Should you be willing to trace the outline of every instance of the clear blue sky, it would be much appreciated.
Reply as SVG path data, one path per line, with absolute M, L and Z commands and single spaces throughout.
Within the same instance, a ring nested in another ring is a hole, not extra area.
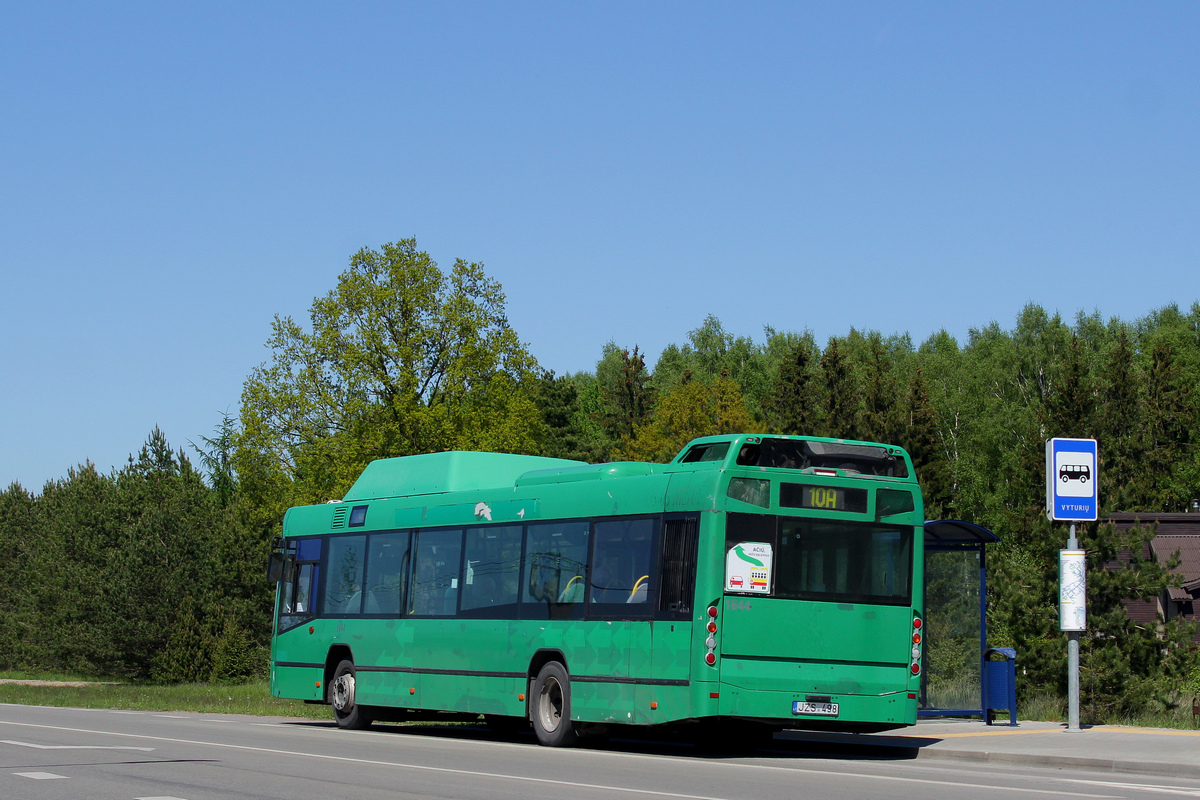
M 121 465 L 157 424 L 176 447 L 212 433 L 225 410 L 236 415 L 243 379 L 269 354 L 264 346 L 275 313 L 305 320 L 311 299 L 330 290 L 354 250 L 412 236 L 445 267 L 457 257 L 480 262 L 506 288 L 510 321 L 542 365 L 560 374 L 593 368 L 606 341 L 639 346 L 653 359 L 712 313 L 733 333 L 761 340 L 763 325 L 828 337 L 856 327 L 923 338 L 943 327 L 959 339 L 994 320 L 1007 328 L 1030 300 L 1071 317 L 1081 310 L 1132 320 L 1170 302 L 1189 306 L 1200 297 L 1200 3 L 303 3 L 7 3 L 0 9 L 0 258 L 4 302 L 0 321 L 0 487 L 16 480 L 33 492 L 87 458 L 104 471 Z

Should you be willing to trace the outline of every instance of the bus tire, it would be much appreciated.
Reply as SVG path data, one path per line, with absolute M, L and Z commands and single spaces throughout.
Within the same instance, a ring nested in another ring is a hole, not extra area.
M 366 729 L 372 724 L 373 720 L 365 708 L 356 702 L 356 672 L 353 662 L 344 658 L 337 666 L 329 688 L 330 702 L 333 707 L 335 721 L 339 728 L 357 730 Z
M 540 744 L 553 747 L 566 747 L 576 743 L 578 736 L 570 716 L 570 686 L 568 673 L 561 663 L 552 660 L 543 666 L 534 681 L 531 697 L 531 719 L 533 728 Z

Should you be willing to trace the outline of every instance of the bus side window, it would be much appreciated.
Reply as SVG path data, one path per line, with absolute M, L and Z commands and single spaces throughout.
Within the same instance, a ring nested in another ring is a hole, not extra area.
M 601 615 L 649 615 L 652 609 L 652 602 L 657 593 L 658 581 L 655 568 L 657 517 L 598 521 L 595 526 L 595 540 L 590 583 L 590 601 L 597 604 L 620 604 L 625 607 L 597 611 Z
M 399 615 L 410 560 L 409 549 L 410 535 L 407 531 L 373 535 L 370 537 L 366 576 L 366 585 L 362 613 L 370 614 Z
M 362 606 L 362 588 L 365 554 L 365 536 L 336 536 L 329 538 L 324 610 L 326 614 L 360 614 Z
M 520 576 L 520 560 L 523 528 L 517 525 L 470 528 L 466 534 L 461 610 L 467 616 L 487 618 L 514 615 L 518 599 Z
M 458 529 L 448 530 L 433 530 L 417 532 L 414 550 L 414 573 L 411 585 L 409 614 L 419 616 L 452 616 L 456 613 L 459 590 L 459 577 L 462 547 L 462 531 Z
M 520 617 L 530 619 L 560 619 L 579 618 L 584 606 L 590 524 L 586 522 L 531 523 L 527 528 Z

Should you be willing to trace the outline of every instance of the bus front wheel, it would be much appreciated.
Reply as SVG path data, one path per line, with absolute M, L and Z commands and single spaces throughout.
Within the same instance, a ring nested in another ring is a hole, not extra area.
M 339 728 L 360 730 L 369 727 L 373 721 L 364 708 L 356 702 L 355 678 L 356 672 L 352 661 L 345 659 L 338 664 L 330 685 L 330 702 L 333 707 L 335 720 Z
M 553 661 L 543 666 L 535 679 L 531 696 L 532 703 L 531 716 L 535 734 L 542 745 L 560 747 L 573 745 L 577 739 L 577 733 L 570 717 L 570 691 L 569 676 L 561 663 Z

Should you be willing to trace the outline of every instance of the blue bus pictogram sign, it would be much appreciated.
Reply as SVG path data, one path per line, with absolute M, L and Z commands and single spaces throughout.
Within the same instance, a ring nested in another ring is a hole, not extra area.
M 1076 521 L 1095 521 L 1098 516 L 1098 449 L 1095 439 L 1054 438 L 1046 441 L 1046 489 L 1047 515 L 1050 520 Z

